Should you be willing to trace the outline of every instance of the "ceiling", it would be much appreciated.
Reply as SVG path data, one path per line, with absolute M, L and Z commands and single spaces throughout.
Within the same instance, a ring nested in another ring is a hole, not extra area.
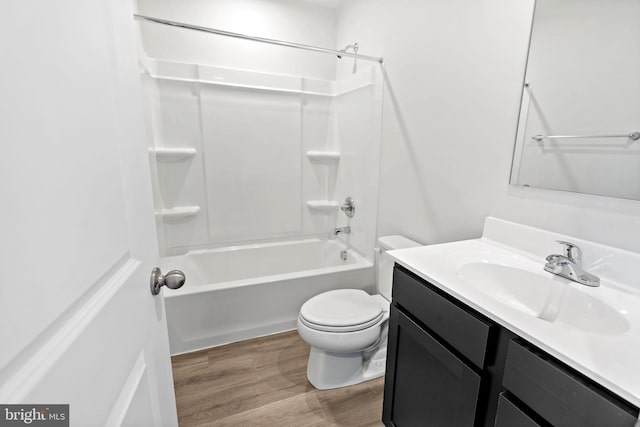
M 347 0 L 297 0 L 299 1 L 324 7 L 334 9 L 339 7 Z

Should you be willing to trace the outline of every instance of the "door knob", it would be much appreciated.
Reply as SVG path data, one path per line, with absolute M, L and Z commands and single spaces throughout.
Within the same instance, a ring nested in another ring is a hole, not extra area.
M 166 286 L 171 289 L 177 289 L 183 286 L 186 280 L 185 276 L 183 272 L 179 270 L 175 270 L 169 271 L 166 275 L 162 275 L 160 268 L 156 267 L 152 270 L 150 284 L 151 291 L 152 295 L 158 295 L 162 286 Z

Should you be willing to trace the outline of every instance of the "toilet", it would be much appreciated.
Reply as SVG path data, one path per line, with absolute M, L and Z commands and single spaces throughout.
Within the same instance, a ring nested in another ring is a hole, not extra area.
M 311 298 L 302 305 L 297 322 L 297 329 L 301 338 L 311 346 L 307 369 L 308 380 L 317 389 L 332 389 L 356 384 L 382 376 L 385 370 L 389 312 L 392 285 L 393 261 L 384 253 L 389 250 L 416 247 L 421 245 L 402 236 L 393 235 L 379 238 L 376 253 L 376 284 L 378 294 L 370 295 L 361 289 L 339 289 L 322 293 Z

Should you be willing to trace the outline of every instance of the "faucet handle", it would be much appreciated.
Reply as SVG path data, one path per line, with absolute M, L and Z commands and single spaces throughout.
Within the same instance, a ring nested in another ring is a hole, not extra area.
M 581 248 L 574 243 L 566 241 L 558 240 L 556 242 L 565 246 L 564 249 L 563 254 L 578 265 L 582 265 L 582 252 Z
M 548 256 L 545 259 L 547 263 L 549 263 L 558 264 L 564 256 L 560 255 L 553 254 Z
M 345 200 L 344 204 L 340 206 L 340 209 L 346 214 L 348 218 L 353 218 L 355 214 L 355 203 L 353 198 L 351 197 L 346 197 Z
M 565 256 L 565 255 L 554 254 L 546 257 L 546 263 L 549 265 L 560 266 L 569 264 L 574 262 L 573 260 Z

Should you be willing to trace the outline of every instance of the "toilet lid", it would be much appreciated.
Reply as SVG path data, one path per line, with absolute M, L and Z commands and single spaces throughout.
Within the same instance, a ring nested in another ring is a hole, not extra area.
M 383 310 L 373 297 L 361 290 L 355 289 L 341 289 L 325 292 L 312 298 L 302 305 L 300 312 L 300 317 L 308 326 L 322 330 L 358 330 L 371 326 L 381 319 L 383 315 Z

